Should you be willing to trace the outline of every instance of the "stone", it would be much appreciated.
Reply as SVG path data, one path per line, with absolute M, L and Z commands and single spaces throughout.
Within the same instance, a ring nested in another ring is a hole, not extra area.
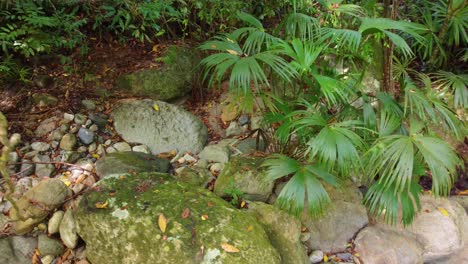
M 17 210 L 11 210 L 10 213 L 11 219 L 13 220 L 15 233 L 19 235 L 24 234 L 32 230 L 35 225 L 41 222 L 48 216 L 49 212 L 60 206 L 70 194 L 70 191 L 62 181 L 58 179 L 49 179 L 41 181 L 35 186 L 24 194 L 17 202 L 20 215 L 21 215 L 27 219 L 21 221 Z M 34 200 L 34 204 L 30 202 Z
M 182 182 L 186 183 L 200 187 L 205 187 L 213 178 L 209 171 L 205 168 L 197 167 L 198 166 L 195 166 L 191 167 L 185 167 L 175 178 Z
M 74 134 L 78 132 L 80 128 L 81 127 L 76 124 L 72 124 L 70 127 L 70 128 L 69 132 Z
M 214 193 L 225 198 L 227 196 L 225 190 L 229 188 L 234 188 L 244 193 L 244 199 L 254 201 L 260 201 L 265 202 L 273 191 L 274 182 L 267 177 L 267 173 L 265 168 L 260 166 L 263 163 L 264 159 L 257 157 L 243 157 L 237 156 L 232 158 L 230 162 L 226 163 L 224 168 L 218 177 L 214 187 Z
M 223 122 L 225 123 L 234 120 L 239 114 L 239 110 L 237 106 L 237 105 L 230 103 L 227 104 L 222 106 L 221 111 L 221 115 L 220 117 L 222 121 Z
M 208 168 L 208 166 L 209 164 L 207 160 L 201 159 L 197 161 L 194 165 L 201 168 Z
M 63 116 L 64 120 L 71 122 L 72 121 L 73 121 L 75 116 L 73 115 L 75 114 L 65 113 L 64 114 L 64 118 Z
M 113 147 L 111 146 L 105 149 L 106 154 L 107 152 L 108 154 L 117 152 L 117 150 Z
M 143 70 L 121 76 L 117 80 L 116 84 L 117 88 L 135 96 L 140 96 L 165 101 L 181 97 L 188 93 L 191 89 L 192 73 L 197 63 L 194 59 L 196 54 L 193 49 L 190 49 L 178 47 L 171 47 L 169 55 L 171 57 L 163 67 L 155 69 Z
M 227 137 L 236 136 L 242 134 L 242 130 L 239 124 L 235 121 L 231 122 L 226 130 L 226 135 Z
M 251 122 L 250 126 L 251 130 L 255 130 L 260 129 L 263 127 L 263 117 L 261 116 L 252 116 L 251 118 Z
M 57 130 L 52 131 L 50 135 L 48 136 L 48 140 L 51 141 L 60 141 L 62 139 L 63 135 L 64 135 L 60 129 L 55 129 Z
M 420 264 L 424 263 L 423 258 L 423 247 L 414 236 L 398 232 L 388 229 L 383 226 L 368 226 L 359 232 L 354 242 L 355 244 L 355 250 L 359 255 L 360 260 L 364 263 L 402 264 Z
M 33 80 L 34 84 L 39 88 L 43 89 L 48 88 L 53 85 L 54 81 L 55 80 L 51 77 L 47 75 L 39 75 L 33 78 Z
M 225 166 L 225 163 L 214 163 L 209 166 L 209 168 L 210 172 L 214 175 L 219 175 L 221 173 Z
M 88 152 L 93 153 L 91 152 L 95 152 L 97 148 L 97 144 L 95 142 L 91 144 L 90 144 L 88 148 Z
M 78 236 L 76 228 L 75 221 L 73 215 L 72 210 L 67 210 L 69 211 L 66 211 L 60 224 L 59 229 L 60 237 L 66 247 L 73 249 L 75 248 L 78 242 Z
M 28 163 L 31 162 L 31 161 L 23 159 L 20 169 L 19 177 L 25 177 L 29 176 L 34 173 L 35 169 L 35 165 L 32 163 Z
M 55 234 L 59 232 L 59 227 L 61 222 L 63 218 L 64 212 L 59 210 L 59 211 L 54 212 L 54 213 L 48 222 L 48 233 L 51 234 Z
M 151 154 L 151 151 L 148 146 L 144 145 L 137 145 L 132 148 L 132 151 L 137 152 L 142 152 L 147 154 Z
M 52 264 L 53 260 L 54 262 L 55 257 L 51 255 L 45 255 L 45 256 L 41 258 L 41 260 L 42 264 Z
M 108 122 L 108 116 L 103 114 L 95 113 L 89 115 L 89 119 L 100 128 L 105 128 Z
M 46 135 L 52 131 L 56 128 L 56 123 L 60 121 L 61 120 L 57 117 L 52 117 L 47 119 L 46 119 L 40 123 L 40 125 L 36 128 L 35 133 L 36 137 L 42 137 Z
M 214 162 L 225 163 L 229 161 L 230 156 L 230 152 L 229 147 L 225 146 L 213 145 L 207 145 L 199 154 L 200 159 L 202 159 L 206 160 L 210 162 Z
M 86 119 L 85 127 L 89 128 L 92 124 L 92 121 L 88 119 L 87 121 Z
M 110 146 L 112 144 L 112 140 L 109 139 L 105 141 L 104 144 L 106 146 Z
M 456 202 L 462 206 L 468 214 L 468 196 L 460 195 L 456 195 L 458 196 L 451 196 L 450 199 Z
M 147 154 L 140 152 L 117 152 L 108 154 L 104 157 L 98 160 L 96 164 L 96 174 L 102 178 L 117 174 L 123 174 L 133 172 L 168 172 L 170 164 L 169 161 Z
M 143 173 L 134 176 L 106 178 L 97 183 L 101 191 L 91 191 L 85 194 L 74 214 L 78 232 L 86 244 L 86 257 L 92 263 L 109 264 L 118 259 L 120 263 L 151 263 L 155 264 L 170 263 L 185 264 L 200 263 L 249 264 L 266 263 L 277 264 L 281 263 L 281 258 L 269 241 L 268 237 L 262 226 L 248 213 L 237 209 L 207 190 L 172 180 L 168 174 L 154 173 Z M 96 210 L 95 203 L 109 199 L 109 190 L 117 190 L 107 208 Z M 163 233 L 157 223 L 162 214 L 167 221 L 167 228 Z M 237 248 L 240 252 L 230 253 L 222 248 L 226 243 Z M 180 216 L 188 207 L 191 215 L 185 218 Z
M 83 159 L 78 160 L 75 167 L 72 168 L 71 173 L 70 180 L 72 180 L 72 181 L 77 179 L 83 174 L 90 175 L 90 172 L 93 171 L 94 167 L 94 164 L 92 160 L 87 158 L 83 158 Z
M 74 120 L 75 123 L 79 125 L 81 125 L 85 124 L 87 118 L 86 115 L 80 114 L 76 114 Z
M 91 144 L 94 140 L 94 133 L 88 129 L 86 128 L 81 127 L 78 132 L 78 137 L 83 144 L 87 145 Z
M 95 110 L 96 108 L 96 104 L 91 100 L 86 99 L 81 101 L 82 105 L 88 110 Z
M 99 128 L 96 124 L 92 124 L 89 128 L 90 131 L 92 132 L 96 132 L 100 129 Z
M 46 155 L 38 155 L 34 157 L 32 161 L 35 162 L 36 162 L 35 167 L 35 172 L 36 176 L 41 177 L 50 177 L 55 170 L 55 168 L 53 164 L 47 164 L 47 162 L 51 162 L 50 157 Z M 41 162 L 44 162 L 44 164 L 39 163 Z
M 132 151 L 132 149 L 130 145 L 128 143 L 124 142 L 118 142 L 113 145 L 113 147 L 119 152 L 125 152 Z
M 126 141 L 130 143 L 135 143 L 144 144 L 148 146 L 153 154 L 157 154 L 174 150 L 181 152 L 188 152 L 197 153 L 201 151 L 206 142 L 208 136 L 206 127 L 200 119 L 183 109 L 179 107 L 159 101 L 145 100 L 128 100 L 121 103 L 112 113 L 115 129 L 122 137 Z M 158 105 L 158 112 L 153 108 L 154 104 Z
M 77 139 L 75 135 L 76 134 L 66 133 L 62 138 L 60 142 L 60 148 L 63 150 L 69 151 L 73 151 L 77 143 Z
M 77 150 L 78 153 L 86 153 L 87 151 L 87 147 L 85 146 L 80 146 Z
M 69 131 L 70 127 L 68 124 L 62 124 L 58 129 L 63 133 L 67 133 Z
M 36 151 L 40 152 L 44 152 L 50 149 L 50 145 L 48 143 L 44 142 L 34 142 L 31 144 L 31 148 Z
M 368 224 L 368 218 L 366 209 L 362 204 L 362 195 L 358 188 L 354 186 L 352 182 L 347 180 L 343 184 L 339 189 L 324 183 L 323 185 L 329 196 L 333 205 L 321 218 L 315 218 L 303 213 L 302 219 L 302 223 L 309 231 L 312 237 L 305 244 L 312 249 L 319 249 L 325 252 L 340 252 L 345 250 L 350 239 L 354 237 L 357 232 Z
M 8 153 L 8 170 L 9 174 L 13 174 L 17 172 L 19 157 L 18 153 L 15 151 Z
M 252 153 L 256 151 L 265 151 L 266 149 L 266 145 L 264 140 L 260 139 L 259 138 L 258 149 L 257 148 L 257 140 L 254 138 L 247 138 L 237 142 L 237 143 L 232 146 L 233 147 L 242 154 L 248 154 Z
M 55 239 L 51 238 L 44 234 L 42 234 L 38 236 L 38 249 L 41 255 L 43 256 L 48 255 L 57 256 L 62 254 L 64 250 L 64 248 L 61 242 Z
M 81 158 L 81 153 L 80 153 L 76 151 L 63 151 L 60 160 L 61 162 L 72 163 L 76 162 L 77 160 Z
M 311 264 L 319 263 L 323 260 L 324 256 L 324 253 L 320 250 L 313 250 L 309 256 L 309 260 Z
M 259 223 L 261 223 L 267 233 L 271 243 L 276 249 L 281 256 L 282 263 L 307 263 L 308 258 L 304 247 L 300 240 L 301 232 L 301 225 L 300 221 L 292 216 L 276 207 L 260 202 L 251 202 L 249 205 L 249 212 L 256 218 Z
M 241 127 L 242 126 L 243 126 L 249 123 L 249 116 L 246 114 L 242 114 L 238 119 L 238 121 Z
M 31 237 L 15 236 L 8 236 L 10 237 L 0 238 L 0 263 L 5 264 L 31 264 L 31 258 L 34 254 L 34 251 L 37 246 L 37 239 Z
M 58 98 L 52 95 L 45 93 L 34 93 L 32 96 L 34 103 L 40 107 L 55 106 L 58 102 Z
M 106 154 L 106 152 L 104 146 L 101 144 L 97 147 L 96 152 L 99 156 L 102 156 Z

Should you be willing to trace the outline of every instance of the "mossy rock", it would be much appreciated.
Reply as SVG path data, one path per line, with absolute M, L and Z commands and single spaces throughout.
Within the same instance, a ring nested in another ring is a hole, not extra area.
M 193 70 L 197 64 L 197 60 L 192 49 L 174 46 L 169 49 L 169 51 L 164 58 L 164 65 L 162 68 L 138 71 L 134 73 L 124 75 L 118 78 L 116 87 L 136 96 L 142 96 L 163 101 L 167 101 L 187 94 L 190 90 L 190 83 L 192 79 Z
M 219 175 L 215 184 L 214 191 L 217 195 L 225 197 L 229 195 L 224 191 L 234 188 L 244 193 L 243 198 L 248 200 L 265 202 L 271 194 L 275 183 L 267 177 L 266 169 L 261 166 L 264 160 L 263 158 L 255 157 L 246 157 L 238 156 L 233 158 L 232 158 L 230 162 L 226 163 L 222 173 Z
M 248 213 L 234 208 L 226 202 L 207 190 L 175 181 L 169 175 L 160 173 L 143 173 L 138 175 L 121 177 L 110 177 L 99 182 L 94 190 L 84 195 L 74 214 L 78 232 L 86 243 L 88 260 L 93 264 L 120 263 L 178 263 L 221 263 L 225 264 L 244 263 L 281 263 L 280 256 L 270 243 L 267 235 L 262 226 Z M 162 214 L 165 218 L 167 225 L 164 233 L 159 222 Z M 240 252 L 229 252 L 225 250 L 227 244 L 234 246 Z M 104 209 L 96 208 L 96 203 L 108 203 Z M 190 214 L 183 216 L 188 207 Z
M 212 179 L 213 177 L 208 169 L 200 167 L 194 166 L 192 167 L 185 167 L 180 174 L 176 176 L 177 180 L 178 180 L 185 183 L 190 184 L 201 187 L 205 187 Z

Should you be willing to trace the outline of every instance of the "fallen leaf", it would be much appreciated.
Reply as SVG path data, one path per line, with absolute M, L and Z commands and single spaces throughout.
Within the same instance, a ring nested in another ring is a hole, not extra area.
M 245 207 L 246 203 L 245 201 L 242 201 L 240 207 L 243 208 Z
M 173 149 L 174 150 L 172 150 L 169 152 L 171 156 L 175 156 L 177 153 L 177 151 Z
M 160 230 L 164 233 L 165 233 L 167 225 L 167 220 L 165 216 L 163 215 L 165 214 L 160 214 L 159 216 L 158 223 Z
M 182 214 L 182 219 L 185 219 L 190 216 L 190 210 L 189 208 L 185 208 L 185 209 Z
M 94 154 L 91 155 L 93 158 L 100 159 L 100 155 L 96 153 L 92 153 Z
M 460 195 L 468 195 L 468 189 L 466 190 L 461 191 L 457 194 Z
M 107 208 L 109 202 L 107 200 L 104 202 L 97 202 L 95 205 L 95 207 L 99 209 L 103 209 Z
M 444 208 L 440 207 L 438 209 L 443 215 L 448 217 L 449 215 L 448 211 Z
M 207 220 L 208 219 L 208 215 L 202 215 L 201 218 L 203 220 Z
M 77 180 L 76 180 L 75 184 L 80 184 L 83 180 L 87 178 L 88 175 L 86 174 L 81 174 Z
M 328 262 L 329 259 L 327 255 L 324 255 L 323 262 Z
M 211 202 L 207 202 L 207 206 L 210 207 L 214 206 L 215 205 Z
M 159 106 L 157 104 L 153 104 L 153 108 L 155 111 L 159 111 Z
M 34 254 L 32 258 L 32 264 L 42 264 L 43 262 L 41 261 L 40 254 L 39 250 L 37 249 L 38 248 L 34 249 Z
M 247 228 L 248 233 L 249 232 L 253 231 L 253 226 L 251 225 L 250 224 Z
M 224 243 L 220 246 L 224 249 L 223 250 L 229 253 L 236 253 L 240 252 L 240 250 L 234 246 L 227 243 Z
M 359 253 L 355 253 L 354 256 L 359 257 L 360 257 L 360 254 Z

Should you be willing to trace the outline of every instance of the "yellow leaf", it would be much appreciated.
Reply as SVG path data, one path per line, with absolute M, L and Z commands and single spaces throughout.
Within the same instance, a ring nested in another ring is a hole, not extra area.
M 239 55 L 236 51 L 228 49 L 227 51 L 226 49 L 227 52 L 233 55 Z
M 103 209 L 107 208 L 108 204 L 108 203 L 107 199 L 105 202 L 97 202 L 95 205 L 95 207 L 99 209 Z
M 448 211 L 444 208 L 440 207 L 438 209 L 443 215 L 448 217 L 449 215 Z
M 224 243 L 220 246 L 224 249 L 223 250 L 229 253 L 236 253 L 240 252 L 240 250 L 234 246 L 227 243 Z
M 329 259 L 327 255 L 324 255 L 323 262 L 328 262 Z
M 157 104 L 153 104 L 153 108 L 155 111 L 159 111 L 159 106 Z
M 203 220 L 207 220 L 208 219 L 208 215 L 202 215 L 201 218 Z
M 359 257 L 360 257 L 360 254 L 359 253 L 355 253 L 354 256 Z
M 153 52 L 157 52 L 159 48 L 159 45 L 157 44 L 153 46 L 152 49 Z
M 94 152 L 91 156 L 94 158 L 99 159 L 100 157 L 100 155 L 95 153 Z
M 241 205 L 241 206 L 239 207 L 244 208 L 246 204 L 244 200 L 243 202 L 242 200 Z
M 160 230 L 164 233 L 165 233 L 167 225 L 167 221 L 166 217 L 162 214 L 159 215 L 158 223 Z
M 247 228 L 248 233 L 249 232 L 253 231 L 253 226 L 251 225 L 250 224 Z
M 60 179 L 68 188 L 71 184 L 71 183 L 67 176 L 64 175 L 60 177 Z

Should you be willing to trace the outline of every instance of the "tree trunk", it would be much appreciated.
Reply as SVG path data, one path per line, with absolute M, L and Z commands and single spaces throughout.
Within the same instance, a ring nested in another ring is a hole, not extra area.
M 386 37 L 382 40 L 383 50 L 383 72 L 382 76 L 383 80 L 383 90 L 397 98 L 400 96 L 400 91 L 395 84 L 393 77 L 393 60 L 394 44 L 390 41 L 388 37 Z M 396 19 L 397 11 L 399 4 L 399 0 L 384 0 L 384 17 L 392 19 Z

